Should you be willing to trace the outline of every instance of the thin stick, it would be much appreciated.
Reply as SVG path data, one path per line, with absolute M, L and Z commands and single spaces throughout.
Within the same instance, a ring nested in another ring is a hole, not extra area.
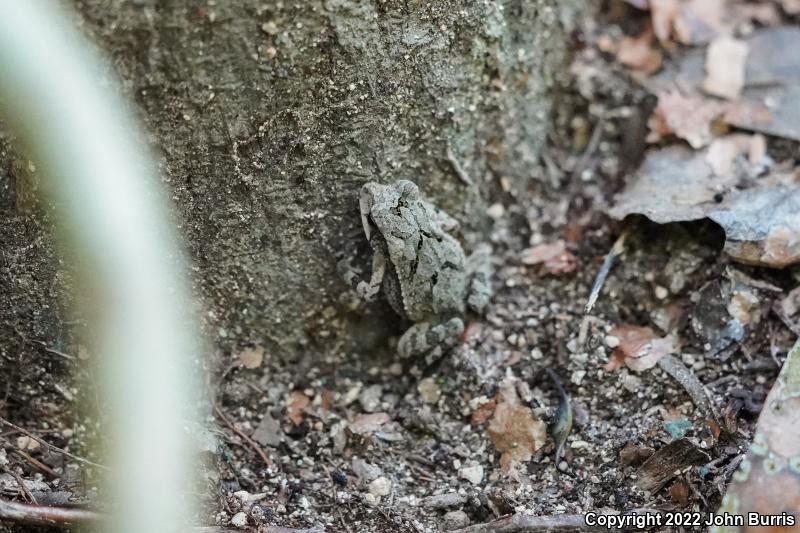
M 23 494 L 27 497 L 30 502 L 34 504 L 38 504 L 38 502 L 25 484 L 22 478 L 16 471 L 4 469 L 9 473 L 15 478 L 18 487 Z
M 593 131 L 589 141 L 579 161 L 576 165 L 572 173 L 571 178 L 573 182 L 577 180 L 586 168 L 590 158 L 599 146 L 602 135 L 603 127 L 605 123 L 605 117 L 601 115 Z
M 489 533 L 494 532 L 511 533 L 577 531 L 594 531 L 603 528 L 587 526 L 585 516 L 581 514 L 568 514 L 545 516 L 535 516 L 523 514 L 514 514 L 487 523 L 479 524 L 456 530 L 452 533 Z
M 21 450 L 15 448 L 14 453 L 21 457 L 33 466 L 38 469 L 54 478 L 62 477 L 57 473 L 50 467 Z
M 71 525 L 84 525 L 95 524 L 104 520 L 105 516 L 94 511 L 61 507 L 52 507 L 19 503 L 0 499 L 0 520 L 7 520 L 28 525 L 60 526 Z
M 611 249 L 606 256 L 602 265 L 596 277 L 583 313 L 588 314 L 592 310 L 596 302 L 600 292 L 608 276 L 616 258 L 624 252 L 624 245 L 627 237 L 631 231 L 632 225 L 628 225 L 620 234 Z
M 472 186 L 473 183 L 470 177 L 455 157 L 449 144 L 446 149 L 446 157 L 448 161 L 451 165 L 454 171 L 458 177 L 465 185 Z
M 16 328 L 14 328 L 16 333 L 22 339 L 24 343 L 35 344 L 41 347 L 45 351 L 52 354 L 59 356 L 68 360 L 74 360 L 75 357 L 50 347 L 44 342 L 39 340 L 33 339 L 29 339 L 21 332 Z
M 4 424 L 16 430 L 33 439 L 50 450 L 64 455 L 80 463 L 90 466 L 106 470 L 111 471 L 109 467 L 78 456 L 51 444 L 38 437 L 29 431 L 21 427 L 14 424 L 2 417 L 0 417 L 0 424 Z
M 702 383 L 682 362 L 672 355 L 666 355 L 658 361 L 659 366 L 674 379 L 680 383 L 690 396 L 697 407 L 717 422 L 718 416 L 708 392 Z
M 214 411 L 224 424 L 232 431 L 239 436 L 260 456 L 264 463 L 271 467 L 274 463 L 258 444 L 246 434 L 234 426 L 224 414 L 212 396 L 211 401 Z
M 108 519 L 107 515 L 95 511 L 65 507 L 33 505 L 19 503 L 0 499 L 0 521 L 5 520 L 21 524 L 41 526 L 68 526 L 75 525 L 84 526 L 100 524 Z M 264 531 L 268 533 L 324 533 L 324 529 L 317 528 L 305 529 L 286 528 L 278 526 L 268 526 Z M 232 533 L 237 530 L 221 527 L 201 527 L 188 528 L 192 533 Z

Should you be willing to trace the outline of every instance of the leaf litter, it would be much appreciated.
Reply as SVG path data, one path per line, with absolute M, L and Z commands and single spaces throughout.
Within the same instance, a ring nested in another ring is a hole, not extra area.
M 718 1 L 701 3 L 675 0 L 628 1 L 632 6 L 650 11 L 654 34 L 664 47 L 675 49 L 675 43 L 690 44 L 711 43 L 705 48 L 678 51 L 677 60 L 665 63 L 661 74 L 641 80 L 659 100 L 648 122 L 650 143 L 664 143 L 676 138 L 689 144 L 652 148 L 629 185 L 616 196 L 607 213 L 619 220 L 636 213 L 660 224 L 708 219 L 721 227 L 725 235 L 724 252 L 735 261 L 760 267 L 783 268 L 800 263 L 800 197 L 793 157 L 775 165 L 764 134 L 800 142 L 800 57 L 788 51 L 800 48 L 800 29 L 789 27 L 768 28 L 736 34 L 743 21 L 756 21 L 769 27 L 781 19 L 773 5 Z M 755 437 L 724 498 L 720 512 L 739 513 L 756 510 L 765 515 L 797 510 L 800 486 L 796 477 L 800 420 L 797 403 L 800 396 L 800 340 L 789 353 L 762 411 Z M 720 424 L 714 404 L 702 382 L 674 355 L 679 349 L 677 337 L 657 335 L 650 327 L 623 325 L 612 330 L 611 335 L 618 342 L 606 371 L 625 366 L 637 372 L 658 365 L 683 385 L 697 406 L 710 415 L 708 439 L 713 443 L 720 437 Z M 756 328 L 764 315 L 757 287 L 742 282 L 742 277 L 706 286 L 708 302 L 698 292 L 698 305 L 691 326 L 712 354 L 742 343 L 748 328 Z M 681 438 L 661 448 L 637 470 L 637 484 L 644 490 L 653 493 L 693 465 L 705 462 L 710 458 L 689 439 Z M 796 289 L 773 308 L 787 325 L 799 307 Z M 687 505 L 688 485 L 680 479 L 669 489 L 673 503 Z M 691 22 L 690 5 L 702 6 L 701 21 L 709 32 L 697 32 Z M 782 0 L 780 6 L 786 14 L 800 14 L 800 1 Z M 723 418 L 729 430 L 737 425 L 726 410 Z M 728 133 L 732 128 L 749 131 L 756 134 Z M 711 305 L 711 313 L 701 311 L 703 304 Z

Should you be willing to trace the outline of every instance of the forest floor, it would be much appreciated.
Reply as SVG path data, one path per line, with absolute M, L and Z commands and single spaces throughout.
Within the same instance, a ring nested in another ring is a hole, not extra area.
M 354 532 L 465 531 L 519 531 L 502 520 L 547 517 L 562 530 L 588 512 L 607 513 L 646 509 L 715 512 L 751 440 L 761 406 L 797 336 L 797 269 L 775 267 L 770 258 L 746 264 L 725 246 L 727 226 L 712 222 L 710 211 L 688 213 L 667 182 L 699 156 L 730 171 L 731 164 L 749 177 L 793 173 L 798 140 L 777 125 L 770 131 L 713 114 L 710 102 L 738 102 L 743 90 L 711 100 L 713 82 L 704 79 L 706 96 L 690 102 L 670 100 L 679 91 L 690 93 L 682 66 L 693 53 L 704 56 L 720 34 L 731 33 L 741 41 L 796 21 L 792 4 L 710 2 L 698 13 L 698 2 L 675 2 L 682 9 L 667 14 L 646 2 L 610 2 L 599 18 L 593 13 L 575 35 L 574 82 L 560 100 L 541 168 L 532 170 L 530 205 L 495 203 L 488 214 L 498 221 L 491 238 L 495 251 L 494 297 L 484 317 L 472 317 L 460 345 L 421 378 L 410 376 L 391 354 L 371 360 L 344 353 L 336 364 L 285 363 L 266 359 L 257 349 L 238 353 L 215 379 L 215 445 L 206 450 L 206 514 L 198 521 L 233 530 Z M 92 501 L 92 468 L 68 469 L 55 486 L 47 474 L 66 460 L 13 427 L 0 428 L 0 494 L 49 503 Z M 75 396 L 88 372 L 67 386 L 43 380 L 28 383 L 41 411 L 57 407 L 47 396 Z M 94 423 L 86 420 L 79 431 L 37 431 L 39 438 L 78 451 L 94 439 Z M 619 251 L 592 310 L 585 310 L 595 279 L 616 241 Z M 556 461 L 560 424 L 565 424 L 557 380 L 570 400 L 573 424 Z M 660 171 L 670 178 L 641 194 L 630 188 L 636 179 L 658 179 Z M 640 171 L 650 158 L 664 156 L 658 170 Z M 54 365 L 66 364 L 58 350 L 49 348 Z M 725 93 L 737 72 L 723 72 Z M 717 204 L 728 189 L 711 190 Z M 24 494 L 17 483 L 20 474 L 26 479 Z

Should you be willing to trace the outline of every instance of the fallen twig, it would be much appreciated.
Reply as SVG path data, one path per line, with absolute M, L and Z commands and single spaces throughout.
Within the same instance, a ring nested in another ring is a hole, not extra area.
M 446 157 L 448 161 L 451 165 L 454 171 L 458 177 L 465 185 L 472 186 L 473 183 L 470 177 L 455 157 L 449 144 L 446 149 Z
M 19 503 L 0 499 L 0 519 L 28 525 L 62 526 L 71 525 L 83 525 L 96 524 L 106 519 L 105 515 L 93 511 L 80 509 L 61 507 L 52 507 Z
M 54 478 L 60 477 L 61 476 L 51 468 L 45 464 L 31 456 L 22 450 L 17 449 L 12 452 L 19 456 L 23 459 L 36 468 Z
M 4 520 L 20 524 L 39 526 L 55 526 L 59 527 L 76 525 L 81 526 L 97 525 L 108 520 L 108 515 L 90 510 L 68 507 L 33 505 L 13 502 L 0 498 L 0 521 Z M 269 526 L 259 530 L 265 533 L 325 533 L 325 529 L 315 527 L 307 529 L 299 529 L 276 526 Z M 222 527 L 214 526 L 207 527 L 201 526 L 188 529 L 194 533 L 231 533 L 239 530 Z
M 659 366 L 673 378 L 681 384 L 690 396 L 697 407 L 702 410 L 705 414 L 712 417 L 716 422 L 718 419 L 718 414 L 711 400 L 705 387 L 695 375 L 682 362 L 672 355 L 664 355 L 658 362 Z
M 522 514 L 509 515 L 486 523 L 472 525 L 461 529 L 454 530 L 453 533 L 539 533 L 571 531 L 608 531 L 609 527 L 596 525 L 586 525 L 587 514 L 568 514 L 541 516 Z M 636 508 L 621 513 L 613 512 L 596 513 L 598 517 L 658 514 L 660 510 L 656 508 Z
M 21 492 L 25 495 L 29 502 L 38 505 L 38 501 L 36 499 L 25 484 L 22 478 L 16 471 L 12 470 L 5 470 L 13 476 Z
M 27 430 L 21 427 L 16 425 L 2 417 L 0 417 L 0 423 L 8 426 L 16 430 L 33 439 L 43 446 L 49 449 L 72 459 L 77 462 L 90 466 L 110 471 L 112 470 L 106 466 L 81 457 L 49 443 Z
M 24 343 L 35 344 L 42 348 L 46 352 L 59 356 L 68 360 L 74 360 L 75 357 L 50 347 L 44 342 L 39 340 L 33 339 L 29 339 L 21 332 L 15 328 L 15 331 L 19 337 L 23 340 Z
M 602 265 L 596 277 L 593 285 L 586 305 L 584 309 L 584 313 L 590 313 L 596 302 L 600 292 L 608 276 L 616 258 L 624 252 L 625 240 L 631 231 L 632 225 L 628 225 L 620 234 L 611 249 L 606 256 Z
M 325 533 L 325 530 L 321 528 L 300 529 L 281 527 L 283 526 L 266 526 L 266 528 L 260 528 L 259 531 L 265 533 Z M 233 529 L 222 527 L 211 526 L 207 527 L 199 527 L 191 529 L 192 533 L 231 533 L 240 532 L 241 530 L 237 529 Z
M 589 141 L 580 159 L 574 169 L 571 176 L 571 180 L 575 182 L 580 179 L 581 175 L 586 168 L 591 157 L 597 149 L 602 138 L 602 134 L 605 123 L 605 117 L 601 116 L 594 128 Z
M 211 400 L 212 406 L 215 412 L 222 422 L 232 431 L 244 440 L 260 457 L 264 462 L 266 464 L 271 467 L 274 463 L 259 445 L 251 438 L 235 426 L 225 415 L 215 400 L 212 395 Z
M 488 533 L 493 532 L 512 533 L 573 531 L 579 530 L 584 531 L 595 531 L 603 528 L 587 526 L 584 514 L 568 514 L 545 516 L 535 516 L 523 514 L 514 514 L 485 523 L 473 525 L 453 531 L 456 533 Z

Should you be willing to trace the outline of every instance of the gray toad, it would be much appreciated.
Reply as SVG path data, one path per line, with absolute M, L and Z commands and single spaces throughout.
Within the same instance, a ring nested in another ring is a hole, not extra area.
M 363 230 L 373 252 L 371 279 L 361 282 L 347 262 L 340 262 L 340 269 L 346 280 L 352 284 L 363 299 L 372 302 L 381 292 L 398 315 L 414 323 L 399 339 L 398 350 L 402 358 L 423 357 L 426 365 L 431 364 L 457 343 L 464 328 L 463 317 L 467 308 L 477 313 L 482 312 L 490 297 L 490 247 L 481 244 L 467 260 L 459 242 L 450 234 L 459 225 L 453 218 L 420 197 L 418 187 L 411 181 L 401 180 L 391 186 L 370 182 L 361 187 L 360 210 Z

